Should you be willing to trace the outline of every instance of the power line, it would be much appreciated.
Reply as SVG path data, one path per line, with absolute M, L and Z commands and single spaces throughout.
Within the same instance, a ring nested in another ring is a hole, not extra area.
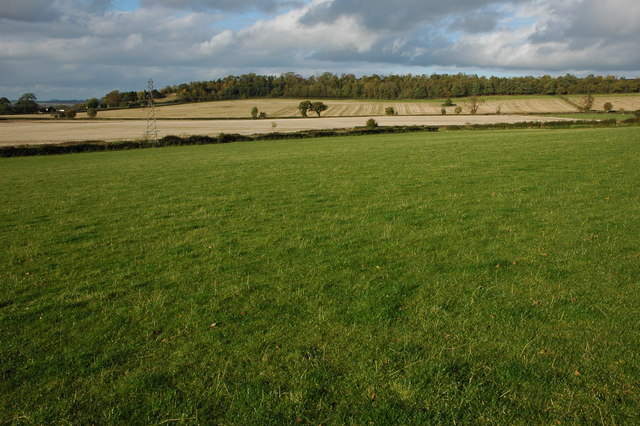
M 156 120 L 155 105 L 153 95 L 154 87 L 154 83 L 152 79 L 148 79 L 147 102 L 147 121 L 146 138 L 153 138 L 154 141 L 158 142 L 158 133 Z

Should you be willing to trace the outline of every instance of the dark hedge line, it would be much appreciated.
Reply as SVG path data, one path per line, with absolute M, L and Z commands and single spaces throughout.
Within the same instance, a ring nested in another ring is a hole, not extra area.
M 616 119 L 609 119 L 605 120 L 572 120 L 545 122 L 531 121 L 527 122 L 507 123 L 481 124 L 472 124 L 443 126 L 444 130 L 498 130 L 521 129 L 533 129 L 556 128 L 591 127 L 607 127 L 616 126 L 619 124 Z M 621 123 L 636 123 L 635 119 L 622 121 Z
M 640 122 L 638 118 L 631 118 L 619 122 L 614 119 L 585 121 L 584 120 L 543 122 L 536 121 L 511 123 L 450 125 L 441 127 L 413 125 L 409 126 L 384 126 L 372 128 L 360 127 L 349 129 L 310 130 L 288 133 L 274 132 L 266 134 L 251 135 L 231 134 L 221 133 L 216 137 L 197 135 L 187 137 L 173 136 L 166 136 L 157 141 L 147 140 L 106 142 L 101 141 L 72 142 L 57 144 L 27 145 L 0 147 L 0 157 L 10 157 L 108 151 L 175 146 L 214 144 L 266 140 L 280 140 L 327 137 L 418 132 L 436 132 L 441 129 L 450 131 L 467 130 L 498 130 L 521 129 L 566 128 L 581 127 L 609 127 L 621 125 L 636 125 Z
M 102 141 L 71 142 L 58 144 L 28 145 L 0 147 L 0 157 L 8 157 L 61 154 L 86 152 L 107 151 L 175 146 L 214 144 L 263 140 L 277 140 L 339 136 L 393 133 L 418 132 L 422 131 L 429 132 L 438 131 L 438 127 L 430 126 L 390 126 L 371 129 L 363 128 L 323 130 L 312 130 L 289 133 L 282 133 L 276 132 L 250 136 L 246 135 L 221 133 L 216 137 L 196 135 L 187 137 L 171 136 L 166 136 L 156 141 L 151 140 L 121 141 L 108 142 Z

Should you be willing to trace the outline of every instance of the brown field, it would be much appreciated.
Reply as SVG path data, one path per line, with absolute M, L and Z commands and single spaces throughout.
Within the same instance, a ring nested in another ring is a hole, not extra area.
M 619 111 L 623 110 L 628 111 L 640 110 L 640 95 L 618 95 L 620 96 L 612 95 L 594 95 L 595 100 L 592 109 L 601 111 L 603 110 L 603 106 L 606 102 L 610 102 L 615 110 Z M 584 96 L 573 96 L 568 99 L 577 104 L 580 104 Z
M 374 117 L 382 125 L 449 125 L 473 123 L 513 122 L 535 120 L 557 120 L 549 117 L 537 117 L 529 114 L 552 113 L 572 113 L 577 111 L 574 106 L 558 97 L 486 97 L 476 116 L 467 115 L 469 111 L 468 101 L 454 99 L 464 110 L 459 116 L 454 111 L 456 107 L 447 107 L 447 116 L 441 115 L 441 101 L 388 101 L 327 100 L 323 101 L 330 108 L 318 119 L 312 112 L 309 119 L 289 118 L 299 116 L 297 108 L 300 100 L 292 99 L 261 99 L 207 102 L 156 107 L 159 136 L 174 135 L 216 135 L 222 132 L 229 133 L 254 134 L 273 132 L 291 132 L 310 129 L 346 128 L 364 125 L 367 118 Z M 79 114 L 76 120 L 50 120 L 48 113 L 26 116 L 31 120 L 20 120 L 20 116 L 9 116 L 10 120 L 0 121 L 0 145 L 55 143 L 70 141 L 99 140 L 127 140 L 143 138 L 146 127 L 147 109 L 141 108 L 104 111 L 99 111 L 98 117 L 106 120 L 87 120 L 85 114 Z M 616 110 L 624 109 L 628 111 L 640 109 L 640 95 L 598 95 L 592 109 L 601 110 L 604 102 L 611 102 Z M 250 118 L 250 111 L 253 106 L 267 113 L 268 118 L 257 120 L 237 118 Z M 398 116 L 384 116 L 387 106 L 393 106 Z M 579 103 L 583 96 L 572 96 L 569 101 Z M 495 115 L 499 107 L 502 115 Z
M 259 110 L 267 113 L 268 118 L 274 118 L 295 117 L 300 115 L 297 106 L 301 100 L 283 99 L 255 99 L 251 100 L 220 101 L 175 105 L 160 106 L 156 108 L 156 115 L 158 119 L 169 118 L 249 118 L 252 107 L 256 106 Z M 351 100 L 323 100 L 329 109 L 321 114 L 325 117 L 351 117 L 384 116 L 386 107 L 392 106 L 400 116 L 428 115 L 441 115 L 441 101 L 400 101 L 378 102 Z M 496 99 L 489 97 L 479 110 L 478 114 L 495 114 L 499 106 L 503 114 L 554 113 L 575 112 L 575 107 L 558 98 L 532 98 Z M 133 118 L 146 119 L 148 112 L 144 109 L 123 109 L 123 110 L 100 111 L 98 117 L 112 119 Z M 463 109 L 462 114 L 469 114 L 468 102 L 458 101 L 458 105 Z M 455 106 L 446 108 L 448 115 L 455 114 Z M 77 118 L 86 118 L 82 114 Z M 316 114 L 311 112 L 310 116 Z
M 300 115 L 297 109 L 300 99 L 252 99 L 248 100 L 220 101 L 161 106 L 156 108 L 156 118 L 250 118 L 251 108 L 255 106 L 260 110 L 267 113 L 268 118 L 296 117 Z M 322 113 L 322 117 L 351 117 L 384 116 L 386 107 L 392 106 L 400 116 L 428 115 L 441 115 L 441 101 L 370 101 L 348 100 L 322 100 L 330 108 Z M 499 107 L 502 114 L 576 113 L 576 107 L 558 97 L 531 97 L 484 97 L 484 102 L 478 110 L 478 114 L 495 114 Z M 610 101 L 616 109 L 623 108 L 627 110 L 640 109 L 640 95 L 621 95 L 619 96 L 596 96 L 595 109 L 601 109 L 605 102 Z M 127 118 L 147 119 L 146 109 L 125 109 L 99 112 L 99 117 L 112 119 Z M 453 99 L 463 109 L 462 114 L 469 114 L 469 102 Z M 448 115 L 455 114 L 455 106 L 446 108 Z M 574 97 L 572 101 L 578 103 L 581 97 Z M 315 115 L 311 111 L 310 116 Z
M 14 120 L 0 121 L 0 145 L 36 144 L 94 140 L 102 140 L 106 141 L 142 139 L 146 130 L 146 120 Z M 273 132 L 292 132 L 313 129 L 350 128 L 364 125 L 368 117 L 325 117 L 319 118 L 244 120 L 176 120 L 158 121 L 157 125 L 159 137 L 170 135 L 206 135 L 215 136 L 222 132 L 226 133 L 257 134 Z M 462 115 L 436 116 L 384 116 L 375 118 L 380 125 L 462 125 L 468 123 L 486 124 L 499 122 L 510 123 L 524 121 L 557 121 L 558 118 L 515 115 L 478 115 L 474 116 Z
M 252 99 L 246 100 L 220 101 L 161 106 L 156 107 L 156 118 L 164 119 L 250 118 L 251 108 L 255 106 L 267 113 L 268 119 L 291 117 L 299 117 L 298 106 L 300 99 Z M 441 115 L 441 101 L 387 101 L 331 100 L 322 100 L 330 108 L 321 115 L 325 117 L 352 117 L 385 116 L 385 107 L 392 106 L 400 116 Z M 576 107 L 558 97 L 521 97 L 483 97 L 484 102 L 478 110 L 478 114 L 495 114 L 499 107 L 502 114 L 576 113 Z M 640 95 L 596 95 L 593 110 L 602 110 L 605 102 L 611 102 L 615 110 L 623 109 L 629 111 L 640 110 Z M 119 110 L 99 111 L 98 118 L 111 119 L 147 119 L 147 111 L 144 107 Z M 462 115 L 469 113 L 468 101 L 453 99 L 462 109 Z M 36 118 L 47 119 L 51 118 L 48 113 L 28 116 L 11 116 L 11 118 Z M 569 101 L 579 104 L 583 96 L 571 96 Z M 456 106 L 446 108 L 448 115 L 454 115 Z M 84 113 L 79 113 L 77 119 L 87 118 Z M 312 111 L 309 116 L 316 116 Z

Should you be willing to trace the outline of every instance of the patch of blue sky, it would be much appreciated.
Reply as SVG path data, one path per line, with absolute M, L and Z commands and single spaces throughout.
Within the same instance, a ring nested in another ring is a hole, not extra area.
M 256 11 L 250 11 L 243 13 L 232 13 L 234 14 L 227 13 L 221 14 L 221 19 L 216 22 L 214 26 L 219 30 L 226 30 L 237 31 L 251 26 L 260 20 L 267 20 L 272 16 Z
M 139 7 L 139 1 L 137 0 L 113 0 L 113 6 L 115 10 L 122 11 L 134 11 L 138 9 Z
M 537 22 L 534 18 L 528 18 L 513 16 L 504 20 L 504 24 L 510 29 L 514 30 L 522 28 L 531 27 Z

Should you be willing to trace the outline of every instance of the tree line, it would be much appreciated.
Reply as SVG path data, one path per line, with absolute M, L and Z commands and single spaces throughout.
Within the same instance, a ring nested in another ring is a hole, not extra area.
M 286 73 L 278 76 L 249 74 L 229 76 L 215 80 L 192 82 L 169 86 L 153 92 L 153 98 L 160 99 L 175 93 L 175 102 L 189 102 L 259 98 L 293 98 L 386 100 L 433 99 L 480 96 L 505 95 L 563 95 L 588 94 L 640 93 L 640 78 L 629 79 L 624 77 L 589 75 L 581 78 L 570 74 L 562 76 L 488 77 L 468 74 L 396 75 L 382 76 L 376 75 L 357 77 L 352 74 L 339 75 L 327 73 L 317 76 L 304 77 L 294 73 Z M 100 108 L 134 107 L 146 105 L 147 92 L 143 91 L 125 91 L 113 90 L 99 99 L 93 98 L 75 108 L 93 113 Z M 0 114 L 46 112 L 37 105 L 35 94 L 25 93 L 13 104 L 5 97 L 0 98 Z
M 304 77 L 293 73 L 287 73 L 279 76 L 270 76 L 251 74 L 232 76 L 210 81 L 201 81 L 168 86 L 159 92 L 164 95 L 176 93 L 176 102 L 185 102 L 261 98 L 380 99 L 384 100 L 449 98 L 475 96 L 508 95 L 552 95 L 634 93 L 640 92 L 640 78 L 630 79 L 622 77 L 590 75 L 582 78 L 569 74 L 558 77 L 545 76 L 537 77 L 488 77 L 464 74 L 446 75 L 394 75 L 384 76 L 376 75 L 357 77 L 352 74 L 343 74 L 339 76 L 331 73 L 325 73 L 319 76 Z

